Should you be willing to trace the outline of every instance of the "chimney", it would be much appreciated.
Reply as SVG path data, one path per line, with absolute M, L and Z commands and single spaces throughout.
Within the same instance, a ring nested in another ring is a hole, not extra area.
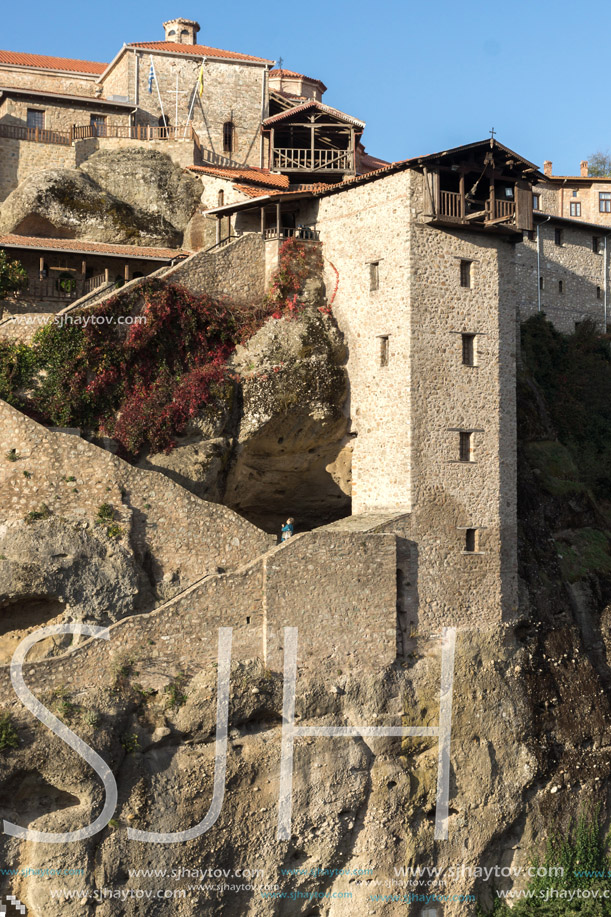
M 546 160 L 543 164 L 543 168 L 545 176 L 551 176 L 552 174 L 552 161 Z
M 580 175 L 583 177 L 588 177 L 588 162 L 589 161 L 585 160 L 580 162 Z
M 177 18 L 163 23 L 165 35 L 165 41 L 186 44 L 196 44 L 196 36 L 200 29 L 200 25 L 195 21 L 182 18 Z

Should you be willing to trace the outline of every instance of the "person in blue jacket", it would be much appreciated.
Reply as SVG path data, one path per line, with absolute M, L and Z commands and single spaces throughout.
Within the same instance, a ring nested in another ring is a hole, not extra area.
M 281 541 L 283 542 L 288 540 L 294 533 L 294 518 L 289 517 L 281 529 Z

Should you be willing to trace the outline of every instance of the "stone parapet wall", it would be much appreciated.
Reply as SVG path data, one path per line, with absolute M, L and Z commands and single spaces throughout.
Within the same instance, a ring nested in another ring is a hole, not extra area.
M 226 296 L 237 302 L 253 302 L 265 293 L 265 244 L 261 236 L 253 233 L 244 235 L 213 251 L 197 253 L 168 272 L 164 279 L 172 283 L 184 284 L 194 295 Z
M 106 502 L 114 508 L 117 523 L 121 525 L 134 550 L 144 563 L 148 557 L 154 583 L 163 583 L 166 576 L 165 594 L 178 591 L 218 567 L 235 568 L 258 556 L 270 547 L 275 540 L 226 507 L 201 500 L 156 471 L 141 470 L 77 436 L 49 430 L 0 401 L 0 494 L 5 522 L 22 522 L 27 513 L 39 511 L 44 503 L 55 517 L 94 526 L 99 507 Z M 7 452 L 16 450 L 18 461 L 7 461 Z
M 67 690 L 111 687 L 119 666 L 129 660 L 136 671 L 132 678 L 146 688 L 149 679 L 175 675 L 180 670 L 192 675 L 217 661 L 218 627 L 233 627 L 233 663 L 258 657 L 273 671 L 283 671 L 284 626 L 299 628 L 298 671 L 326 671 L 331 684 L 341 671 L 382 671 L 396 660 L 395 537 L 388 534 L 318 532 L 302 534 L 235 572 L 208 577 L 148 614 L 131 616 L 109 627 L 110 641 L 92 638 L 65 655 L 24 666 L 25 680 L 35 693 L 51 691 L 63 685 Z M 4 707 L 13 697 L 7 665 L 0 668 L 0 703 Z
M 31 174 L 38 171 L 50 169 L 74 169 L 77 164 L 76 146 L 67 146 L 14 139 L 0 136 L 0 201 L 4 201 L 12 191 Z

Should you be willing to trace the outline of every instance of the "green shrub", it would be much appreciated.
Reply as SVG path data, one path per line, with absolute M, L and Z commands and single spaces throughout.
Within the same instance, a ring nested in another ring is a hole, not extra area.
M 187 700 L 187 696 L 183 689 L 184 684 L 187 678 L 186 673 L 179 673 L 171 683 L 164 688 L 164 692 L 167 696 L 167 707 L 175 710 L 181 707 Z
M 124 734 L 121 739 L 121 744 L 128 755 L 129 754 L 134 753 L 139 750 L 139 746 L 138 737 L 136 733 L 132 733 L 130 734 Z
M 103 503 L 98 508 L 95 523 L 100 525 L 111 523 L 114 519 L 114 509 L 112 505 L 108 503 Z
M 6 713 L 4 714 L 0 714 L 0 751 L 4 751 L 8 749 L 17 747 L 19 744 L 19 739 L 17 731 L 14 725 L 10 714 Z
M 30 525 L 37 521 L 48 519 L 52 514 L 51 511 L 46 504 L 42 503 L 39 510 L 33 510 L 27 513 L 24 518 L 24 523 Z

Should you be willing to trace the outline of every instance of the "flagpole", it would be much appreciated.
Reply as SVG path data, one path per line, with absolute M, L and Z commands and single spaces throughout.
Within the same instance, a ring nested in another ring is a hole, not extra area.
M 153 61 L 152 55 L 151 53 L 150 58 L 151 66 L 153 70 L 153 74 L 157 91 L 158 99 L 162 116 L 163 121 L 163 125 L 167 130 L 167 125 L 166 116 L 165 116 L 162 102 L 158 83 L 157 79 L 156 72 Z
M 183 139 L 186 135 L 187 127 L 191 117 L 193 110 L 195 102 L 197 91 L 197 87 L 200 77 L 200 73 L 202 73 L 202 81 L 203 79 L 203 68 L 205 61 L 205 57 L 202 57 L 200 68 L 197 75 L 195 84 L 191 103 L 188 114 L 187 119 L 184 130 Z

